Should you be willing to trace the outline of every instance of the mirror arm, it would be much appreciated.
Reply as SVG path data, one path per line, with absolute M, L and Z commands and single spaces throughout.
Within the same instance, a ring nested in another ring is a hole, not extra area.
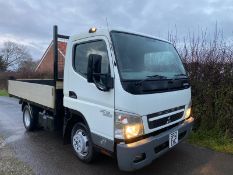
M 108 91 L 108 88 L 105 86 L 103 86 L 99 83 L 94 80 L 94 82 L 93 82 L 97 88 L 98 89 L 102 91 Z
M 114 79 L 108 74 L 102 74 L 102 76 L 104 76 L 106 81 L 107 81 L 105 85 L 101 85 L 100 83 L 96 82 L 94 78 L 93 77 L 94 83 L 99 90 L 104 91 L 109 91 L 109 90 L 114 88 Z
M 107 81 L 107 88 L 109 89 L 113 89 L 114 87 L 114 79 L 110 76 L 108 76 Z

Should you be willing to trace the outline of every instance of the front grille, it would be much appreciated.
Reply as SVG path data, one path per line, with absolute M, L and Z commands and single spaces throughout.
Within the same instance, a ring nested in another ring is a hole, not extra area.
M 169 114 L 169 113 L 184 109 L 185 107 L 186 106 L 181 106 L 179 107 L 178 107 L 170 109 L 163 111 L 158 112 L 153 114 L 148 115 L 147 117 L 149 129 L 151 129 L 159 127 L 173 122 L 182 118 L 184 113 L 184 111 L 169 115 L 166 116 L 162 118 L 158 119 L 155 118 L 165 114 Z M 154 118 L 154 120 L 150 121 L 150 119 L 151 119 Z

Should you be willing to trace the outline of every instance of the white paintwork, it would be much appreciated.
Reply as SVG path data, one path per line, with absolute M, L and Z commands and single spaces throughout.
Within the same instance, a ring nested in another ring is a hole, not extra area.
M 96 36 L 105 36 L 107 37 L 109 41 L 111 41 L 109 32 L 114 31 L 124 32 L 134 34 L 143 36 L 152 38 L 156 39 L 170 43 L 169 41 L 161 38 L 150 35 L 143 33 L 133 31 L 126 29 L 115 28 L 112 28 L 108 29 L 97 29 L 97 32 L 93 33 L 87 33 L 89 32 L 81 33 L 76 35 L 70 36 L 70 39 L 68 39 L 73 41 L 82 39 L 86 38 L 90 38 Z M 66 56 L 67 58 L 67 55 Z
M 191 88 L 183 90 L 169 92 L 140 95 L 134 95 L 129 93 L 124 90 L 121 84 L 117 66 L 113 66 L 115 59 L 114 51 L 113 50 L 109 33 L 109 30 L 97 30 L 97 32 L 89 34 L 88 32 L 77 35 L 71 36 L 68 43 L 66 59 L 65 60 L 64 89 L 64 106 L 81 112 L 85 116 L 91 131 L 109 139 L 114 140 L 114 111 L 118 110 L 142 116 L 144 128 L 146 134 L 173 124 L 182 120 L 184 117 L 179 120 L 157 128 L 151 129 L 148 128 L 148 123 L 146 115 L 169 109 L 176 107 L 185 105 L 185 109 L 186 109 L 191 99 Z M 72 65 L 72 49 L 74 44 L 85 41 L 89 41 L 100 38 L 106 42 L 108 48 L 108 52 L 111 71 L 111 76 L 114 77 L 114 89 L 108 92 L 103 92 L 97 89 L 93 83 L 88 83 L 86 79 L 81 76 L 74 71 Z M 70 91 L 77 93 L 78 99 L 69 98 L 68 93 Z M 112 117 L 106 117 L 99 111 L 104 110 L 110 112 Z M 129 33 L 137 34 L 153 38 L 156 37 L 134 32 L 129 32 Z M 128 32 L 127 30 L 114 30 L 117 31 L 121 31 Z M 155 38 L 161 40 L 160 38 Z
M 72 37 L 68 44 L 68 49 L 66 53 L 68 53 L 67 57 L 65 60 L 64 87 L 64 106 L 75 110 L 81 112 L 87 121 L 88 124 L 91 131 L 92 132 L 99 135 L 109 139 L 113 141 L 114 135 L 114 126 L 113 128 L 114 120 L 114 91 L 113 89 L 107 92 L 100 91 L 93 83 L 88 83 L 86 79 L 82 76 L 76 72 L 74 70 L 72 66 L 72 61 L 71 56 L 72 50 L 72 46 L 77 43 L 89 41 L 94 40 L 104 40 L 106 43 L 108 52 L 108 56 L 111 60 L 111 53 L 109 45 L 109 41 L 106 36 L 99 35 L 97 36 L 92 36 L 89 38 L 83 38 L 79 39 L 77 38 L 73 39 Z M 74 91 L 77 95 L 77 99 L 69 98 L 69 91 Z M 112 78 L 114 76 L 113 69 L 112 70 L 113 65 L 110 59 L 111 74 Z M 104 110 L 109 112 L 109 117 L 104 116 Z
M 35 83 L 32 83 L 14 80 L 9 80 L 8 83 L 8 90 L 9 94 L 34 102 L 50 108 L 54 108 L 54 87 L 52 86 Z
M 173 124 L 179 122 L 184 119 L 184 115 L 182 119 L 181 119 L 163 126 L 152 129 L 149 129 L 146 115 L 173 108 L 176 107 L 185 105 L 186 109 L 191 99 L 191 88 L 182 90 L 169 92 L 159 93 L 150 94 L 138 95 L 134 95 L 129 93 L 124 90 L 121 84 L 119 76 L 117 69 L 117 67 L 115 67 L 115 100 L 115 109 L 132 113 L 142 116 L 143 120 L 144 128 L 146 134 L 163 128 Z

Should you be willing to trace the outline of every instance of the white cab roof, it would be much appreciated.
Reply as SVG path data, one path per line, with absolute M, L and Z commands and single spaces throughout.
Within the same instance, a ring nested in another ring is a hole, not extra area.
M 105 36 L 109 38 L 110 40 L 110 34 L 108 34 L 112 31 L 122 32 L 127 33 L 143 36 L 156 39 L 170 43 L 170 42 L 164 39 L 161 39 L 161 38 L 146 34 L 133 31 L 122 29 L 112 28 L 108 30 L 109 29 L 98 29 L 97 27 L 97 31 L 93 33 L 89 33 L 89 31 L 74 35 L 69 38 L 73 41 L 85 38 L 88 38 L 94 36 Z

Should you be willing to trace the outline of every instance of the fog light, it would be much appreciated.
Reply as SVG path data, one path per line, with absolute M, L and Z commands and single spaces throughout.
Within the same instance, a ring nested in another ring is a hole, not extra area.
M 134 163 L 137 163 L 145 159 L 146 158 L 146 154 L 145 153 L 141 153 L 141 154 L 135 156 Z

